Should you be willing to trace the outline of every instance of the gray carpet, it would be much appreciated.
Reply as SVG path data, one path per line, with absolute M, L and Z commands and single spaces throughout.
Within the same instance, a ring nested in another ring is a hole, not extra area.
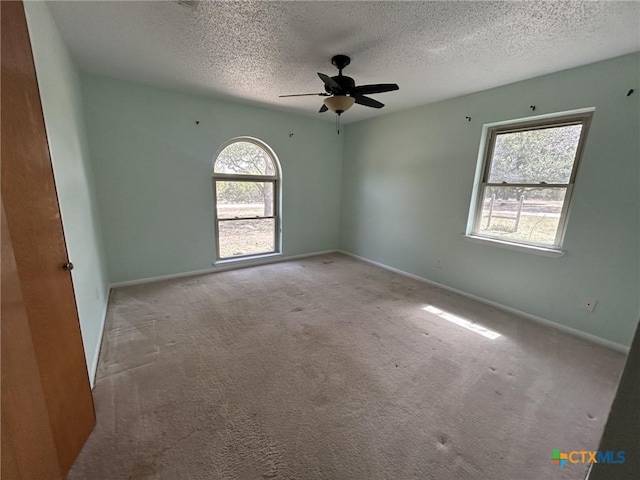
M 548 460 L 554 450 L 596 450 L 624 361 L 624 356 L 513 315 L 338 254 L 119 289 L 112 293 L 95 391 L 98 424 L 68 477 L 72 479 L 364 479 L 459 479 L 516 480 L 583 479 L 588 466 L 566 464 L 562 469 Z M 428 304 L 502 334 L 493 340 L 423 309 Z

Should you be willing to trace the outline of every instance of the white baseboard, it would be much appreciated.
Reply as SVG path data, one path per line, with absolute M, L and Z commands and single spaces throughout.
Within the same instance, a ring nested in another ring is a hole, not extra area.
M 95 384 L 97 371 L 99 360 L 100 353 L 102 345 L 107 313 L 108 311 L 110 288 L 107 292 L 106 299 L 100 325 L 98 341 L 94 355 L 94 356 L 89 374 L 90 386 L 92 390 Z
M 110 284 L 110 288 L 115 288 L 138 285 L 193 276 L 212 273 L 251 267 L 256 266 L 281 262 L 338 252 L 338 249 L 327 250 L 288 256 L 270 256 L 262 258 L 250 260 L 233 262 L 223 264 L 206 269 L 160 276 L 120 282 Z
M 613 350 L 628 354 L 631 348 L 609 340 L 548 320 L 484 298 L 441 284 L 419 276 L 375 261 L 344 250 L 337 250 L 341 253 L 346 255 L 395 273 L 425 283 L 438 287 L 451 292 L 517 315 L 538 323 L 564 332 L 576 337 L 604 346 Z

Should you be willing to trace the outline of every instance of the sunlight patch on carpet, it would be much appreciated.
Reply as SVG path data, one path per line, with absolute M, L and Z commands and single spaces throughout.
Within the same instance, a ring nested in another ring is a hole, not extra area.
M 432 313 L 450 322 L 463 327 L 469 330 L 479 334 L 485 337 L 493 340 L 501 336 L 501 334 L 486 328 L 478 324 L 459 316 L 452 314 L 431 305 L 422 308 L 427 312 Z

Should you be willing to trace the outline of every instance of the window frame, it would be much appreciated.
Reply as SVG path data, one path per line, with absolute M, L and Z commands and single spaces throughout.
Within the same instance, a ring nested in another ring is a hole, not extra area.
M 214 265 L 281 254 L 281 181 L 282 177 L 280 164 L 278 158 L 270 147 L 260 140 L 250 137 L 238 137 L 225 142 L 218 151 L 213 161 L 212 168 L 212 176 L 214 219 L 214 229 L 216 256 Z M 217 182 L 246 182 L 271 183 L 273 188 L 272 216 L 256 216 L 225 218 L 218 218 Z M 219 222 L 250 220 L 274 219 L 274 250 L 271 251 L 226 257 L 220 257 L 220 233 Z M 228 174 L 215 172 L 215 165 L 220 155 L 226 148 L 235 143 L 251 143 L 266 152 L 274 167 L 275 175 Z
M 473 194 L 475 199 L 472 203 L 466 235 L 471 238 L 494 243 L 498 245 L 505 244 L 520 247 L 517 249 L 544 250 L 560 252 L 563 246 L 576 177 L 581 163 L 593 115 L 595 109 L 591 108 L 578 111 L 560 113 L 518 120 L 489 124 L 484 126 L 481 147 L 478 161 L 481 165 L 474 187 Z M 499 183 L 489 182 L 495 144 L 497 136 L 501 134 L 538 130 L 572 125 L 582 125 L 570 176 L 567 183 L 517 183 L 503 182 Z M 548 244 L 531 241 L 520 240 L 497 235 L 491 235 L 480 231 L 485 190 L 491 187 L 557 188 L 565 188 L 565 195 L 553 244 Z

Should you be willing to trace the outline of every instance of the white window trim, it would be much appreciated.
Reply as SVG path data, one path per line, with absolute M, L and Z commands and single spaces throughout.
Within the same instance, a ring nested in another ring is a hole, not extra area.
M 282 169 L 278 158 L 274 151 L 265 143 L 254 137 L 243 136 L 231 139 L 223 144 L 216 153 L 212 165 L 212 178 L 214 217 L 215 257 L 214 266 L 253 260 L 268 257 L 282 255 L 282 224 L 281 220 L 282 180 Z M 258 217 L 266 219 L 274 218 L 274 251 L 220 258 L 220 253 L 219 220 L 217 210 L 217 181 L 273 182 L 274 194 L 273 217 Z M 222 151 L 230 145 L 239 142 L 252 143 L 266 152 L 270 158 L 276 170 L 276 175 L 252 175 L 215 173 L 215 164 Z
M 558 249 L 528 245 L 510 242 L 496 238 L 482 237 L 474 235 L 469 235 L 465 234 L 464 236 L 466 240 L 474 243 L 503 248 L 509 250 L 554 258 L 559 258 L 565 256 L 565 251 Z
M 219 260 L 214 263 L 213 262 L 213 266 L 222 266 L 228 264 L 244 263 L 245 262 L 250 263 L 254 263 L 250 261 L 272 258 L 270 257 L 277 257 L 282 256 L 282 252 L 272 252 L 270 253 L 263 253 L 241 256 L 231 257 Z
M 571 206 L 572 195 L 578 170 L 580 166 L 588 133 L 595 107 L 500 122 L 483 125 L 482 135 L 478 157 L 467 226 L 465 233 L 466 238 L 472 242 L 496 246 L 512 250 L 558 258 L 564 255 L 562 248 Z M 546 245 L 530 242 L 514 240 L 501 237 L 478 233 L 478 225 L 481 219 L 483 192 L 487 185 L 486 179 L 490 168 L 496 134 L 500 133 L 553 125 L 562 125 L 563 123 L 570 124 L 581 123 L 583 126 L 569 182 L 565 184 L 536 184 L 537 187 L 553 187 L 566 188 L 566 192 L 554 245 Z

